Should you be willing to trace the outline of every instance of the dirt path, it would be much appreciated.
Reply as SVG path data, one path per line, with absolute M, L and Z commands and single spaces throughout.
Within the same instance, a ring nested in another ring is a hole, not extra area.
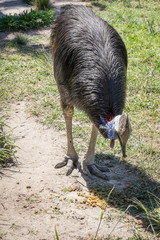
M 56 226 L 60 238 L 65 240 L 70 239 L 85 240 L 95 236 L 102 210 L 97 206 L 86 205 L 86 196 L 89 196 L 89 191 L 87 187 L 89 180 L 83 176 L 76 169 L 70 177 L 65 177 L 65 168 L 60 170 L 55 169 L 54 165 L 63 158 L 65 153 L 66 139 L 63 132 L 58 132 L 36 122 L 26 111 L 26 105 L 24 101 L 11 106 L 9 114 L 8 123 L 13 131 L 17 146 L 19 146 L 17 154 L 18 162 L 17 166 L 1 170 L 0 191 L 2 193 L 0 198 L 0 227 L 1 239 L 6 240 L 17 240 L 47 239 L 45 240 L 55 239 L 54 227 Z M 132 235 L 132 227 L 126 219 L 120 217 L 115 209 L 108 207 L 105 212 L 101 227 L 99 231 L 99 237 L 106 236 L 112 231 L 118 220 L 118 225 L 112 235 L 125 239 Z M 108 219 L 112 216 L 112 220 Z
M 13 0 L 14 1 L 6 0 L 1 0 L 0 3 L 0 17 L 2 17 L 6 15 L 10 15 L 19 14 L 23 12 L 24 11 L 28 11 L 32 8 L 27 4 L 25 4 L 23 0 L 15 0 L 17 1 Z

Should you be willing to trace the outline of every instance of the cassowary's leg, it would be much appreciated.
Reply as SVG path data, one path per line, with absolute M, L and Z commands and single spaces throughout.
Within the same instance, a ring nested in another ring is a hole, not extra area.
M 92 174 L 97 176 L 103 179 L 109 180 L 108 179 L 108 177 L 102 172 L 108 171 L 108 168 L 105 166 L 101 166 L 97 165 L 94 161 L 95 148 L 97 136 L 98 135 L 98 131 L 94 124 L 93 123 L 91 137 L 89 147 L 86 156 L 86 158 L 83 162 L 83 169 L 84 173 L 88 175 L 91 178 L 93 178 Z
M 64 160 L 56 165 L 55 168 L 60 168 L 66 165 L 67 165 L 66 174 L 66 175 L 70 175 L 75 167 L 77 167 L 78 163 L 78 156 L 75 150 L 73 145 L 72 130 L 72 119 L 74 110 L 73 106 L 64 106 L 62 103 L 62 107 L 65 120 L 66 124 L 67 138 L 67 147 L 68 145 L 67 151 L 67 155 L 66 155 Z

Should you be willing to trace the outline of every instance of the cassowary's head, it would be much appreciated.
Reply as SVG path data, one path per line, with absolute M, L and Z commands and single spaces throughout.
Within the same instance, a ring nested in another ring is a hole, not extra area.
M 125 159 L 126 155 L 126 144 L 129 138 L 132 131 L 131 125 L 129 120 L 127 114 L 123 114 L 121 115 L 114 118 L 115 122 L 115 124 L 117 120 L 117 122 L 117 124 L 113 125 L 113 129 L 115 130 L 115 133 L 117 137 L 119 140 L 121 147 L 122 151 L 122 155 Z M 116 118 L 119 118 L 117 119 L 116 121 Z
M 125 158 L 126 156 L 126 144 L 129 138 L 132 131 L 131 125 L 129 120 L 127 114 L 121 114 L 123 115 L 119 115 L 114 118 L 113 119 L 113 120 L 108 123 L 106 123 L 104 119 L 101 118 L 101 122 L 102 124 L 99 128 L 100 131 L 103 136 L 110 139 L 110 147 L 113 148 L 114 146 L 114 142 L 118 137 L 121 146 L 122 152 L 122 157 Z

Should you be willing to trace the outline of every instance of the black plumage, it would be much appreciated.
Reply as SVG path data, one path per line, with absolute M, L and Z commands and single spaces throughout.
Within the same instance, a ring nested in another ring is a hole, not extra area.
M 126 92 L 127 53 L 125 46 L 117 31 L 106 22 L 93 13 L 91 10 L 83 6 L 72 6 L 61 13 L 53 24 L 51 35 L 51 50 L 54 62 L 54 74 L 61 97 L 62 108 L 64 109 L 68 106 L 75 107 L 85 112 L 93 123 L 104 137 L 108 138 L 107 130 L 101 123 L 100 117 L 108 121 L 118 115 L 121 115 L 125 104 Z
M 54 73 L 62 100 L 65 104 L 73 105 L 86 113 L 93 122 L 98 126 L 99 122 L 99 116 L 107 118 L 121 114 L 125 104 L 126 86 L 127 54 L 125 46 L 120 36 L 107 22 L 102 20 L 89 9 L 80 5 L 79 7 L 72 7 L 64 11 L 57 19 L 53 25 L 51 37 L 51 42 L 52 52 L 54 56 Z

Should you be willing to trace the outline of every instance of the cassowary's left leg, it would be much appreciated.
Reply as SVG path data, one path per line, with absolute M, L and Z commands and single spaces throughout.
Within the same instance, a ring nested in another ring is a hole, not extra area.
M 109 180 L 105 173 L 102 172 L 108 171 L 108 168 L 105 166 L 101 166 L 96 164 L 94 161 L 95 148 L 97 136 L 98 135 L 98 131 L 94 124 L 93 123 L 91 137 L 89 147 L 86 156 L 86 158 L 83 162 L 83 170 L 85 174 L 86 174 L 91 178 L 93 178 L 92 174 L 97 176 L 103 179 Z
M 77 167 L 78 163 L 78 156 L 73 145 L 72 130 L 72 121 L 73 113 L 74 109 L 73 106 L 67 106 L 62 104 L 62 107 L 65 120 L 66 124 L 67 136 L 67 146 L 68 146 L 67 150 L 67 154 L 62 162 L 58 163 L 55 167 L 56 168 L 60 168 L 66 165 L 67 165 L 66 174 L 66 175 L 70 175 L 75 167 Z

